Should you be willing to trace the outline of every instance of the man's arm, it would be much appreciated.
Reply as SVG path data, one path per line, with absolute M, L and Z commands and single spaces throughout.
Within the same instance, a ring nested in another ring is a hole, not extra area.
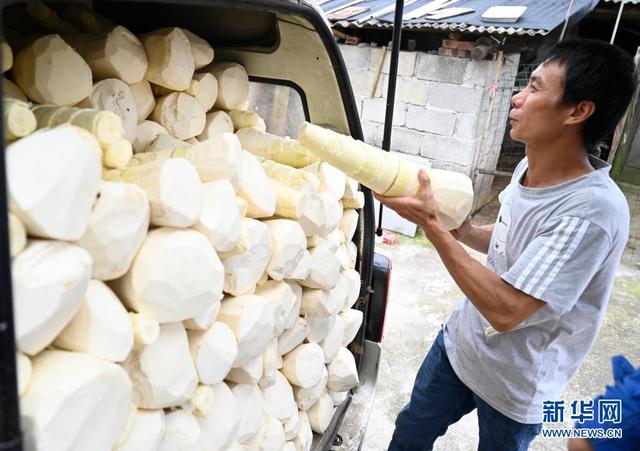
M 497 332 L 508 332 L 539 310 L 545 303 L 515 288 L 503 280 L 495 273 L 470 256 L 449 231 L 445 229 L 439 217 L 439 211 L 426 173 L 422 170 L 419 175 L 420 188 L 416 195 L 409 197 L 384 197 L 376 194 L 376 198 L 405 218 L 421 226 L 439 254 L 448 271 L 466 296 L 476 307 Z M 480 247 L 486 251 L 488 249 L 487 230 L 478 233 Z
M 470 218 L 467 218 L 460 227 L 451 231 L 451 233 L 458 241 L 475 250 L 482 253 L 487 254 L 489 249 L 490 242 L 494 227 L 494 224 L 480 226 L 472 224 Z
M 497 332 L 507 332 L 513 329 L 546 304 L 515 288 L 503 280 L 495 273 L 470 256 L 447 230 L 442 225 L 439 221 L 425 221 L 422 225 L 428 238 L 432 243 L 439 254 L 448 271 L 462 291 L 493 327 Z

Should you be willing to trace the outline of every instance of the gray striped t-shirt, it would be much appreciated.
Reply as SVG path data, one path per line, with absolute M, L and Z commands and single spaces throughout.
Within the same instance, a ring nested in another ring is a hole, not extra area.
M 486 265 L 514 287 L 547 304 L 509 333 L 500 333 L 494 330 L 468 299 L 464 299 L 452 313 L 444 326 L 445 346 L 453 368 L 458 376 L 473 392 L 503 414 L 521 423 L 542 423 L 543 402 L 560 399 L 565 386 L 587 355 L 596 337 L 605 312 L 618 266 L 628 238 L 630 216 L 625 197 L 609 176 L 609 166 L 594 157 L 590 162 L 596 170 L 573 180 L 555 186 L 543 188 L 527 188 L 519 184 L 527 168 L 526 157 L 517 167 L 510 184 L 499 196 L 501 206 L 491 239 Z

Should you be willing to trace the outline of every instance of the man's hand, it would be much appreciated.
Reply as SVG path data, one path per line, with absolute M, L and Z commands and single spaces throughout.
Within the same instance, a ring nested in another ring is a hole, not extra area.
M 444 227 L 439 219 L 440 212 L 432 190 L 430 184 L 430 180 L 425 170 L 421 169 L 418 174 L 419 188 L 417 192 L 412 196 L 396 197 L 389 197 L 374 193 L 374 197 L 387 207 L 395 211 L 404 218 L 423 228 L 428 237 L 428 231 L 435 227 Z
M 471 221 L 471 216 L 468 216 L 461 225 L 457 228 L 450 231 L 453 236 L 456 240 L 464 242 L 465 237 L 471 233 L 473 227 Z

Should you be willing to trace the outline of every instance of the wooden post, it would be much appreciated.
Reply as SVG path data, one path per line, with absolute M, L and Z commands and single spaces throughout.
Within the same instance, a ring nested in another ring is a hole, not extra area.
M 379 63 L 377 67 L 373 84 L 371 91 L 370 97 L 375 97 L 375 94 L 383 66 L 386 57 L 388 46 L 384 46 L 382 50 L 382 54 Z

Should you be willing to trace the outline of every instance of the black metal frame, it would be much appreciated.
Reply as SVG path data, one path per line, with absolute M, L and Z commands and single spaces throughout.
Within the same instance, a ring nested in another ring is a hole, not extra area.
M 250 75 L 248 81 L 253 82 L 267 84 L 283 86 L 293 89 L 300 97 L 302 104 L 305 120 L 309 121 L 310 117 L 308 105 L 305 93 L 300 86 L 292 81 L 265 77 L 254 76 Z
M 402 21 L 404 2 L 403 0 L 396 0 L 396 4 L 394 14 L 394 21 L 392 39 L 392 46 L 390 62 L 384 125 L 383 134 L 382 149 L 388 152 L 390 149 L 392 128 L 397 76 L 402 28 Z M 379 207 L 378 224 L 376 231 L 376 236 L 382 236 L 382 227 L 383 207 L 382 202 Z
M 20 451 L 22 448 L 15 354 L 15 343 L 11 275 L 10 245 L 7 214 L 0 214 L 0 406 L 0 450 Z M 319 13 L 309 5 L 278 0 L 187 0 L 179 3 L 185 7 L 196 5 L 206 6 L 211 5 L 240 9 L 248 9 L 297 15 L 309 21 L 318 33 L 328 51 L 339 88 L 351 135 L 354 139 L 363 140 L 363 135 L 358 112 L 344 61 L 330 29 L 328 29 Z M 362 187 L 365 197 L 364 218 L 354 240 L 360 244 L 358 259 L 362 279 L 361 298 L 364 302 L 365 314 L 372 281 L 374 248 L 374 224 L 373 199 L 371 192 L 368 188 Z M 4 152 L 2 124 L 0 123 L 0 182 L 0 212 L 8 211 Z M 121 3 L 145 3 L 176 4 L 176 0 L 117 0 Z M 3 32 L 3 11 L 8 5 L 25 2 L 17 0 L 7 0 L 0 5 L 0 36 Z M 106 0 L 95 4 L 110 2 Z

